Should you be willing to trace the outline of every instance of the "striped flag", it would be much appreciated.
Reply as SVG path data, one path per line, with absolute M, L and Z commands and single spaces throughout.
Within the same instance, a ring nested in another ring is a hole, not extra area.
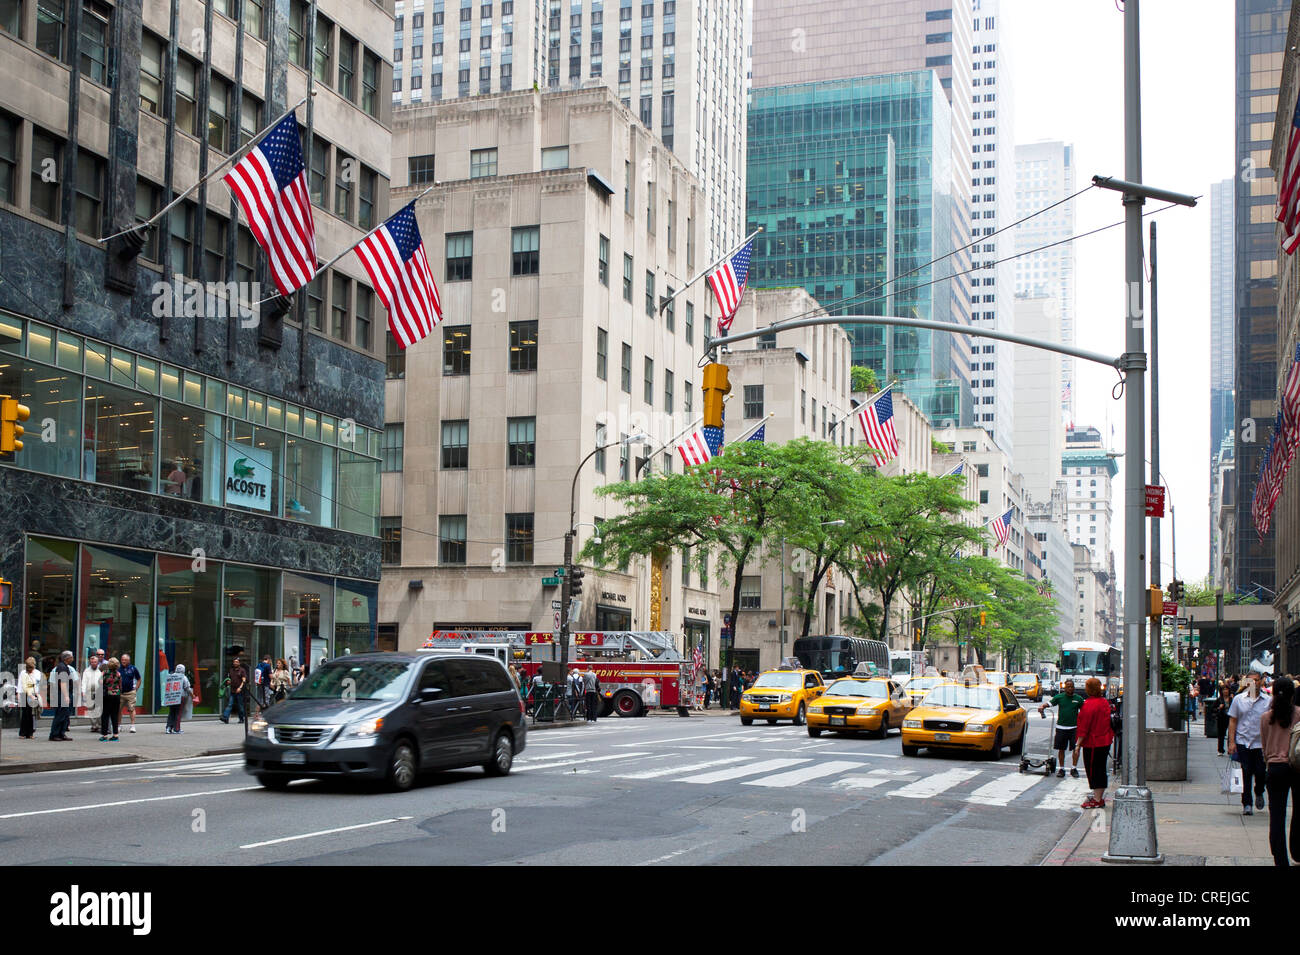
M 279 292 L 286 296 L 311 282 L 315 275 L 317 262 L 313 217 L 296 116 L 291 113 L 241 159 L 223 179 L 243 210 L 254 238 L 268 256 L 272 278 Z
M 899 453 L 899 445 L 893 422 L 893 407 L 889 386 L 859 410 L 857 417 L 867 443 L 872 447 L 883 453 L 874 455 L 876 466 L 881 467 L 892 457 Z
M 706 277 L 707 282 L 713 291 L 720 310 L 718 325 L 719 331 L 727 331 L 730 327 L 745 290 L 752 252 L 752 238 L 735 254 L 722 262 L 717 268 Z
M 696 429 L 678 443 L 677 449 L 686 466 L 705 464 L 721 451 L 723 436 L 723 429 L 712 426 L 704 426 Z
M 389 327 L 400 348 L 404 349 L 426 337 L 442 319 L 442 310 L 438 291 L 427 260 L 412 201 L 387 220 L 374 232 L 359 243 L 355 249 L 389 313 Z
M 1006 513 L 993 520 L 991 526 L 997 539 L 997 546 L 1002 546 L 1006 544 L 1010 535 L 1013 509 L 1009 509 Z
M 1288 254 L 1293 253 L 1300 240 L 1300 138 L 1297 134 L 1300 129 L 1300 100 L 1298 100 L 1293 113 L 1286 154 L 1279 181 L 1275 212 L 1275 219 L 1282 224 L 1282 249 Z
M 1292 364 L 1284 384 L 1281 403 L 1289 459 L 1294 457 L 1297 443 L 1300 443 L 1300 342 L 1298 342 Z

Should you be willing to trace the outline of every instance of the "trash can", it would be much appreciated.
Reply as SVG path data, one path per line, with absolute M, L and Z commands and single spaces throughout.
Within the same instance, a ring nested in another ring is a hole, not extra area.
M 1204 734 L 1206 738 L 1218 738 L 1218 719 L 1219 715 L 1217 709 L 1211 708 L 1205 713 L 1204 722 Z

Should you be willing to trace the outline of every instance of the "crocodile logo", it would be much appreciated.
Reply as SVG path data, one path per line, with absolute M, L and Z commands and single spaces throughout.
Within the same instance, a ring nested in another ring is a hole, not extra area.
M 247 459 L 242 457 L 236 460 L 232 466 L 234 476 L 241 478 L 248 478 L 254 475 L 255 469 L 247 464 Z

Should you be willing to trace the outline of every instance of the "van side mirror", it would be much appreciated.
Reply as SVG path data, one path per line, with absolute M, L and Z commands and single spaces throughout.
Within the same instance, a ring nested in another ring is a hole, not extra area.
M 429 701 L 437 699 L 444 692 L 443 689 L 434 687 L 420 688 L 419 695 L 420 701 Z

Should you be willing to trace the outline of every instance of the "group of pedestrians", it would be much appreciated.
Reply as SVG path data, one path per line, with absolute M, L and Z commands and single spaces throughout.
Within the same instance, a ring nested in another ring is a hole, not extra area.
M 1073 680 L 1066 680 L 1060 693 L 1042 702 L 1038 708 L 1041 716 L 1048 707 L 1056 707 L 1056 727 L 1052 746 L 1057 752 L 1057 778 L 1065 777 L 1065 753 L 1068 748 L 1072 756 L 1070 774 L 1072 778 L 1079 778 L 1078 765 L 1081 752 L 1090 793 L 1089 798 L 1080 805 L 1085 809 L 1105 809 L 1105 792 L 1108 786 L 1107 761 L 1114 737 L 1111 721 L 1111 705 L 1104 696 L 1101 681 L 1093 676 L 1085 682 L 1085 697 L 1076 693 Z
M 28 656 L 18 679 L 19 738 L 30 740 L 35 739 L 36 725 L 44 709 L 53 709 L 49 741 L 70 741 L 71 722 L 78 707 L 88 710 L 90 732 L 99 734 L 100 741 L 120 741 L 119 732 L 122 720 L 129 717 L 129 733 L 136 733 L 136 697 L 142 678 L 139 670 L 133 665 L 129 653 L 113 658 L 103 648 L 90 651 L 85 669 L 77 672 L 73 651 L 63 651 L 48 675 L 40 673 L 35 656 Z
M 563 691 L 571 711 L 576 712 L 580 702 L 585 721 L 596 723 L 601 707 L 601 683 L 593 667 L 589 663 L 585 670 L 576 667 L 570 671 L 563 685 Z M 546 686 L 539 668 L 529 681 L 526 673 L 511 663 L 508 667 L 508 672 L 525 706 L 526 713 L 532 715 L 541 701 Z

